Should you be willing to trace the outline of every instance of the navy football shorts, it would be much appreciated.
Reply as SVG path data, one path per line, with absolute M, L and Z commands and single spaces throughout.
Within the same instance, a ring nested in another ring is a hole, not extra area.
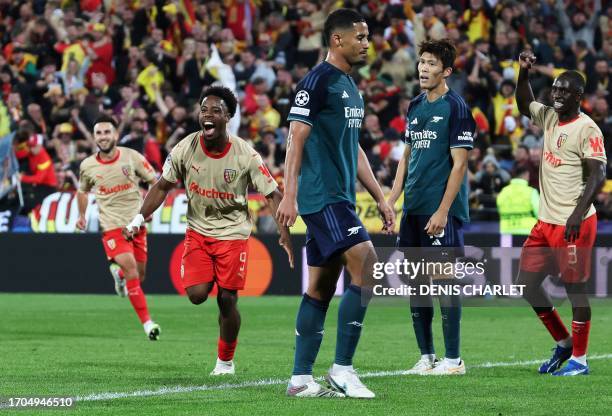
M 322 266 L 334 257 L 340 255 L 349 248 L 365 241 L 369 241 L 370 237 L 358 216 L 353 205 L 347 202 L 340 202 L 328 205 L 322 210 L 318 212 L 301 216 L 307 226 L 306 239 L 307 262 L 309 266 Z

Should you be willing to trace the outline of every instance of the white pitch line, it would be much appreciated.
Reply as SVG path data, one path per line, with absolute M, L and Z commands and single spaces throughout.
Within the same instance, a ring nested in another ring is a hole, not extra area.
M 131 392 L 117 392 L 97 393 L 84 396 L 78 396 L 73 399 L 81 402 L 92 401 L 111 400 L 124 398 L 139 397 L 159 396 L 171 394 L 186 393 L 201 391 L 240 389 L 250 387 L 254 387 L 280 385 L 286 384 L 288 379 L 271 378 L 251 381 L 247 381 L 240 383 L 228 383 L 216 385 L 182 386 L 164 387 L 154 390 L 143 390 Z M 487 362 L 470 366 L 467 367 L 471 369 L 486 368 L 509 367 L 533 365 L 541 363 L 544 359 L 538 360 L 521 361 L 505 362 Z M 360 374 L 360 378 L 373 378 L 407 375 L 407 370 L 395 370 L 391 371 L 368 372 Z M 612 354 L 589 355 L 589 360 L 599 360 L 612 359 Z M 317 380 L 323 380 L 322 376 L 317 378 Z

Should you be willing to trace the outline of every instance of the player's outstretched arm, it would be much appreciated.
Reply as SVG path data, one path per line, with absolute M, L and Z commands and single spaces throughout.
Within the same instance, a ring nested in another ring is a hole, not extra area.
M 277 224 L 280 233 L 279 244 L 286 251 L 288 256 L 288 260 L 291 268 L 294 268 L 294 256 L 292 244 L 290 237 L 290 233 L 288 227 L 281 224 L 276 217 L 275 213 L 276 214 L 280 204 L 283 197 L 282 193 L 277 189 L 265 197 L 267 202 L 270 207 L 272 212 L 275 216 L 275 220 Z
M 291 121 L 287 141 L 287 149 L 285 163 L 285 171 L 284 178 L 285 192 L 276 212 L 276 219 L 279 224 L 283 226 L 290 227 L 294 224 L 297 217 L 297 181 L 301 167 L 302 162 L 304 145 L 311 131 L 311 125 L 297 121 Z
M 392 188 L 391 192 L 387 200 L 391 208 L 393 208 L 404 188 L 409 162 L 411 151 L 410 145 L 406 145 L 402 158 L 399 162 Z
M 598 160 L 588 158 L 584 160 L 586 167 L 588 177 L 584 191 L 576 207 L 568 219 L 566 225 L 565 236 L 565 240 L 571 243 L 578 239 L 580 234 L 580 226 L 583 220 L 583 216 L 587 211 L 595 199 L 599 191 L 605 182 L 606 178 L 606 166 L 605 162 Z
M 385 199 L 384 194 L 374 175 L 366 155 L 361 146 L 359 146 L 358 153 L 358 160 L 357 177 L 358 179 L 374 199 L 377 203 L 377 207 L 383 221 L 383 230 L 387 233 L 393 233 L 395 226 L 395 212 L 392 206 L 390 206 Z
M 87 223 L 85 215 L 88 204 L 88 193 L 79 190 L 77 193 L 77 200 L 79 215 L 76 225 L 77 229 L 82 231 L 86 229 Z
M 529 82 L 528 75 L 529 70 L 536 61 L 536 57 L 531 50 L 524 50 L 519 55 L 519 63 L 520 69 L 515 94 L 518 108 L 521 114 L 528 117 L 531 117 L 529 107 L 531 102 L 535 101 L 535 98 Z
M 125 238 L 129 240 L 129 239 L 133 238 L 134 233 L 142 226 L 146 218 L 152 215 L 155 210 L 162 204 L 166 197 L 168 192 L 174 187 L 174 183 L 168 181 L 161 176 L 158 181 L 150 188 L 145 198 L 139 214 L 124 228 L 123 233 Z
M 438 209 L 431 217 L 426 225 L 425 230 L 430 236 L 439 235 L 446 226 L 448 218 L 448 212 L 460 189 L 466 173 L 467 169 L 468 149 L 458 147 L 450 149 L 453 164 L 442 200 Z

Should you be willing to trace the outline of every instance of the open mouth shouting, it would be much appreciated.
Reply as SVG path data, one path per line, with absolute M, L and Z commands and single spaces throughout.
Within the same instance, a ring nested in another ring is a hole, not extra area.
M 209 138 L 214 136 L 216 132 L 216 128 L 215 124 L 211 121 L 205 121 L 203 124 L 204 133 L 206 137 L 210 137 Z

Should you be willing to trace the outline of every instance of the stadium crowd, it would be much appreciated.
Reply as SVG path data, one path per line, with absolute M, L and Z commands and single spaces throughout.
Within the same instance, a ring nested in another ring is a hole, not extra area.
M 419 93 L 416 69 L 418 46 L 425 39 L 451 38 L 459 53 L 448 85 L 467 100 L 477 124 L 478 135 L 469 158 L 472 219 L 497 220 L 496 196 L 512 177 L 527 170 L 530 185 L 537 188 L 543 133 L 517 110 L 514 93 L 518 73 L 517 56 L 524 47 L 532 47 L 537 57 L 532 83 L 536 100 L 550 104 L 549 93 L 553 78 L 565 69 L 578 69 L 588 81 L 582 109 L 597 122 L 604 135 L 607 154 L 612 154 L 612 3 L 601 0 L 432 0 L 345 1 L 253 0 L 79 0 L 0 1 L 0 39 L 3 53 L 0 57 L 0 138 L 15 130 L 16 152 L 21 162 L 21 178 L 28 211 L 52 191 L 77 189 L 79 162 L 96 150 L 91 133 L 92 123 L 102 112 L 115 116 L 120 125 L 120 145 L 141 151 L 158 172 L 171 148 L 187 133 L 198 130 L 199 97 L 203 87 L 217 82 L 231 87 L 239 98 L 240 110 L 230 124 L 231 132 L 250 141 L 282 185 L 287 118 L 296 84 L 325 54 L 321 33 L 325 18 L 335 7 L 354 7 L 366 17 L 371 38 L 367 64 L 353 74 L 367 105 L 360 141 L 381 184 L 390 188 L 404 145 L 405 115 L 410 99 Z M 612 218 L 612 181 L 608 181 L 596 203 L 601 218 Z M 612 179 L 612 168 L 608 166 L 608 179 Z

